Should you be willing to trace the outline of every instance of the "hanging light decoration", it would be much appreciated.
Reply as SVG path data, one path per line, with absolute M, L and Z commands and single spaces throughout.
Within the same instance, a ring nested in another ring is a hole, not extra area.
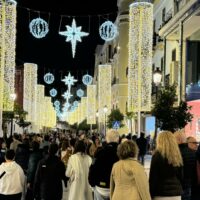
M 82 89 L 78 89 L 76 93 L 79 98 L 80 96 L 80 98 L 84 96 L 84 91 Z
M 96 122 L 96 85 L 88 85 L 87 88 L 87 124 L 95 124 Z
M 81 36 L 82 37 L 90 35 L 88 34 L 90 33 L 82 32 L 81 31 L 82 27 L 81 26 L 79 27 L 76 26 L 76 22 L 75 19 L 73 19 L 71 27 L 67 25 L 67 27 L 66 25 L 67 31 L 65 31 L 59 32 L 59 34 L 67 37 L 66 40 L 66 42 L 71 42 L 72 50 L 73 59 L 75 57 L 76 49 L 77 42 L 82 42 Z
M 50 90 L 50 94 L 53 98 L 54 97 L 57 95 L 57 90 L 53 88 L 53 89 Z
M 52 84 L 53 83 L 55 79 L 53 74 L 51 73 L 47 73 L 44 75 L 44 79 L 45 83 L 50 84 Z
M 73 75 L 72 77 L 69 71 L 68 76 L 65 76 L 65 77 L 62 81 L 66 83 L 64 84 L 68 86 L 68 90 L 71 91 L 71 86 L 73 86 L 76 81 L 77 83 L 77 81 L 74 77 Z
M 78 107 L 79 102 L 78 101 L 74 101 L 73 104 L 74 107 Z
M 93 80 L 93 77 L 87 74 L 82 77 L 82 81 L 84 84 L 85 85 L 91 85 Z
M 73 96 L 68 89 L 62 96 L 65 98 L 63 99 L 66 99 L 67 103 L 72 96 Z
M 35 38 L 40 39 L 46 36 L 49 31 L 48 23 L 46 21 L 39 17 L 39 18 L 34 19 L 30 22 L 29 26 L 30 32 Z
M 101 38 L 106 41 L 110 41 L 114 39 L 117 35 L 118 31 L 117 32 L 117 28 L 115 24 L 112 23 L 114 22 L 108 21 L 105 22 L 101 25 L 99 29 L 99 33 Z
M 128 111 L 130 112 L 151 111 L 151 98 L 152 76 L 152 46 L 153 24 L 153 4 L 146 2 L 135 2 L 130 5 L 129 18 L 129 51 L 128 88 Z
M 54 103 L 55 108 L 56 107 L 59 107 L 60 105 L 60 103 L 57 99 Z
M 111 71 L 112 73 L 111 65 L 99 65 L 98 68 L 98 76 L 99 80 L 98 87 L 98 105 L 99 119 L 98 117 L 99 122 L 104 122 L 105 118 L 104 107 L 107 106 L 108 110 L 107 114 L 108 113 L 109 114 L 111 110 L 111 96 L 112 98 L 111 91 Z M 96 115 L 96 112 L 95 113 Z

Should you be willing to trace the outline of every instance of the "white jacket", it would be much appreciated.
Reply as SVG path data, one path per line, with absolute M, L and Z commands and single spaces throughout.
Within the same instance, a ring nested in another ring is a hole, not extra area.
M 25 182 L 25 176 L 23 171 L 21 167 L 14 161 L 10 162 L 6 162 L 1 164 L 0 167 L 0 177 L 5 171 L 5 173 L 0 180 L 0 194 L 7 195 L 17 194 L 22 192 Z

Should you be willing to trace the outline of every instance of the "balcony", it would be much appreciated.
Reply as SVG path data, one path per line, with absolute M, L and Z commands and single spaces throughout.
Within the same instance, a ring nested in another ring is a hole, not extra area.
M 162 49 L 163 45 L 163 39 L 155 32 L 154 31 L 153 38 L 153 50 L 160 49 Z
M 166 14 L 165 19 L 161 27 L 160 26 L 159 35 L 162 37 L 166 36 L 169 33 L 179 24 L 180 20 L 182 20 L 187 16 L 194 12 L 200 5 L 199 6 L 200 2 L 199 0 L 180 0 L 175 4 L 174 8 L 170 9 Z

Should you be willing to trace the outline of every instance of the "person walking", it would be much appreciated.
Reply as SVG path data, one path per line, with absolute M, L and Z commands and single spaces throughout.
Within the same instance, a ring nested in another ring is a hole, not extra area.
M 91 166 L 89 172 L 89 181 L 90 185 L 94 188 L 94 200 L 108 200 L 110 197 L 110 179 L 112 168 L 114 163 L 118 161 L 119 159 L 117 155 L 117 148 L 119 140 L 119 133 L 115 130 L 111 130 L 107 132 L 106 137 L 106 144 L 99 151 L 98 150 L 94 156 L 94 161 Z
M 89 168 L 92 162 L 92 160 L 90 156 L 86 154 L 86 145 L 83 140 L 78 140 L 75 145 L 74 154 L 69 158 L 67 166 L 66 175 L 69 179 L 69 193 L 68 200 L 92 200 L 92 189 L 89 184 L 88 179 Z
M 138 149 L 138 148 L 135 142 L 131 141 L 126 141 L 122 143 L 118 146 L 118 148 L 117 153 L 120 159 L 120 161 L 116 162 L 112 168 L 110 184 L 110 199 L 113 200 L 151 200 L 149 189 L 148 179 L 145 173 L 145 171 L 142 165 L 137 161 Z
M 139 150 L 138 159 L 141 163 L 143 166 L 144 164 L 144 160 L 145 154 L 146 156 L 148 142 L 146 138 L 145 137 L 145 133 L 141 132 L 140 136 L 141 137 L 137 139 L 136 142 L 138 146 Z
M 35 177 L 34 184 L 34 196 L 36 199 L 43 200 L 61 200 L 62 198 L 63 191 L 62 186 L 62 180 L 64 181 L 66 186 L 65 168 L 64 164 L 56 154 L 58 150 L 58 145 L 54 143 L 49 146 L 48 155 L 48 156 L 40 161 L 38 165 Z
M 156 142 L 156 148 L 151 161 L 149 181 L 150 187 L 150 193 L 153 200 L 181 200 L 182 188 L 181 184 L 182 178 L 182 172 L 183 162 L 181 154 L 177 143 L 174 135 L 169 131 L 164 131 L 160 133 L 159 132 Z
M 24 188 L 25 180 L 25 176 L 23 171 L 21 167 L 14 161 L 15 155 L 15 154 L 14 150 L 7 150 L 5 154 L 5 159 L 6 161 L 0 165 L 0 199 L 3 200 L 21 200 L 22 193 Z

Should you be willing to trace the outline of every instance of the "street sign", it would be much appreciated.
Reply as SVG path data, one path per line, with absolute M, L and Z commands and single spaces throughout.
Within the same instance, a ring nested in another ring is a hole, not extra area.
M 119 129 L 120 127 L 120 122 L 118 121 L 114 121 L 112 124 L 112 128 L 115 129 Z

